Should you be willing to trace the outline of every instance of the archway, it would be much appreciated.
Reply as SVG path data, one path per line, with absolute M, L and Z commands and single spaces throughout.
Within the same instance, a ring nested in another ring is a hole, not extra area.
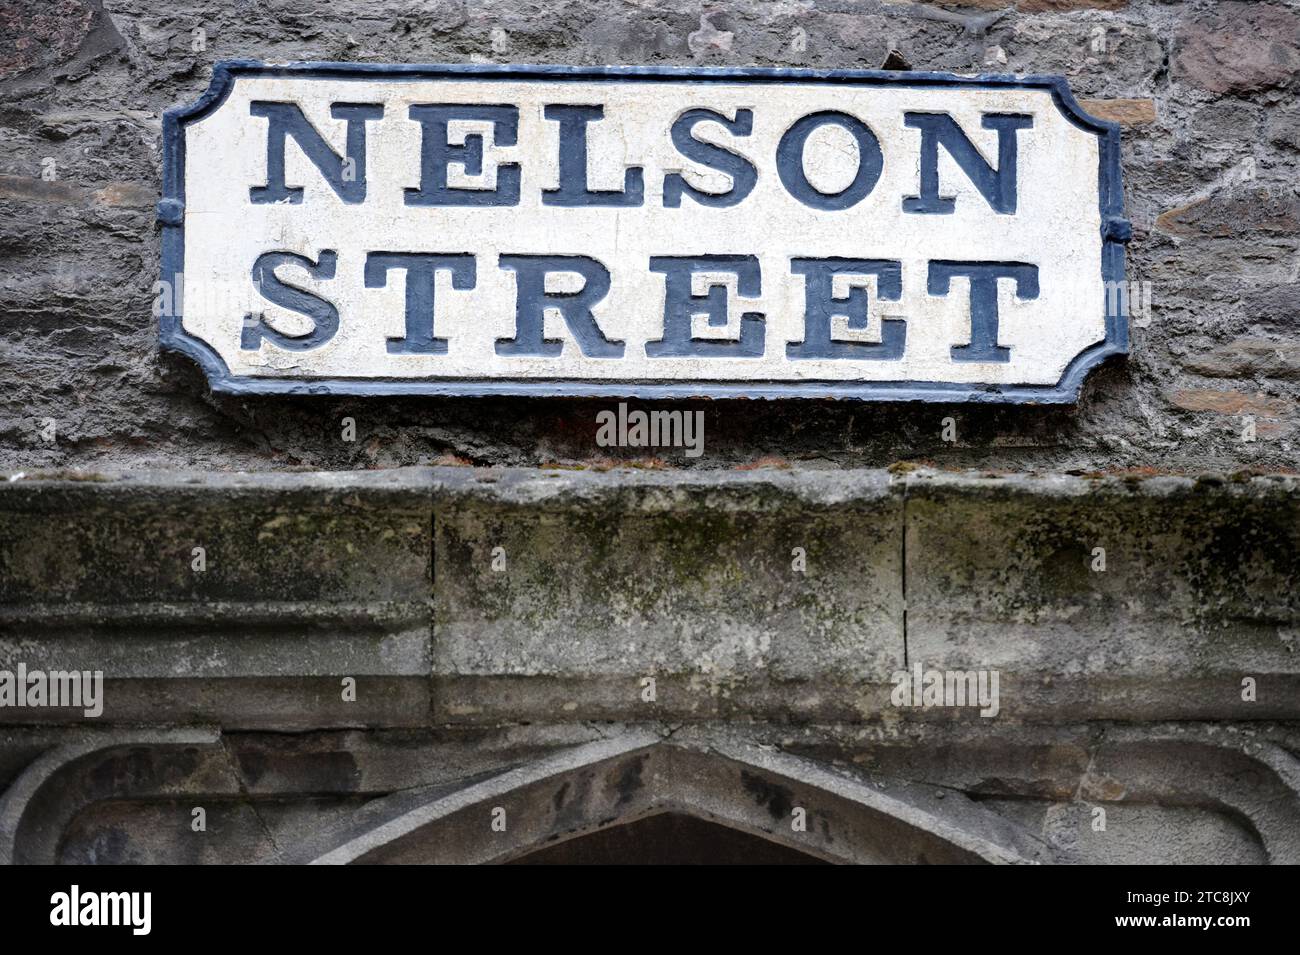
M 748 833 L 685 813 L 666 811 L 655 813 L 533 850 L 507 863 L 521 865 L 630 865 L 824 865 L 826 860 Z
M 644 732 L 576 747 L 413 806 L 407 793 L 389 814 L 373 803 L 310 861 L 326 864 L 375 863 L 505 863 L 571 859 L 587 854 L 622 855 L 627 862 L 651 852 L 648 838 L 678 832 L 705 840 L 700 853 L 847 863 L 973 863 L 1038 861 L 1043 850 L 994 815 L 958 795 L 936 802 L 930 793 L 897 782 L 886 788 L 802 759 L 749 744 L 685 745 Z

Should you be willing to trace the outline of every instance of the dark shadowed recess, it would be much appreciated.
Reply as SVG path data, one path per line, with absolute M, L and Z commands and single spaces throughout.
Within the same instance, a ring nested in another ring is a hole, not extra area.
M 508 864 L 553 865 L 814 865 L 829 864 L 815 857 L 733 828 L 681 813 L 660 813 L 538 849 Z

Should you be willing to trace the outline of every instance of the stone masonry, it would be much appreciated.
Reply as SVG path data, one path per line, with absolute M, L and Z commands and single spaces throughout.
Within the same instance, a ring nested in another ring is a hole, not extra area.
M 601 832 L 685 833 L 649 820 L 698 819 L 806 859 L 845 862 L 1300 862 L 1300 96 L 1300 0 L 781 0 L 772 3 L 665 0 L 335 0 L 0 0 L 0 669 L 102 670 L 104 713 L 44 707 L 0 707 L 0 862 L 471 862 L 581 858 Z M 158 352 L 155 316 L 162 111 L 200 97 L 218 59 L 465 62 L 813 67 L 1064 75 L 1088 112 L 1121 124 L 1132 294 L 1130 355 L 1092 374 L 1076 407 L 905 405 L 801 400 L 633 403 L 705 413 L 705 453 L 597 446 L 597 415 L 610 400 L 219 397 L 186 358 Z M 899 707 L 895 677 L 914 668 L 1000 673 L 999 712 Z

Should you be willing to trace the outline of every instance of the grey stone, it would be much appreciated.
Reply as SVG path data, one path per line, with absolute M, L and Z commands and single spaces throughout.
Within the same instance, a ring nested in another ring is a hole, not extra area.
M 533 722 L 753 719 L 856 722 L 898 718 L 889 698 L 897 672 L 909 666 L 1001 670 L 1006 715 L 1038 719 L 1286 718 L 1300 702 L 1295 642 L 1299 621 L 1300 516 L 1295 478 L 1123 478 L 855 471 L 601 472 L 441 468 L 351 475 L 104 475 L 96 482 L 31 476 L 0 484 L 0 589 L 8 604 L 0 619 L 0 664 L 105 671 L 106 720 L 196 722 L 265 729 Z M 66 722 L 77 714 L 41 709 L 8 713 L 23 722 Z M 189 547 L 208 540 L 209 570 L 193 572 Z M 1239 684 L 1248 675 L 1262 684 L 1258 702 L 1243 703 Z M 357 679 L 357 702 L 342 699 L 344 677 Z M 953 719 L 971 714 L 945 709 L 916 718 Z M 1106 550 L 1106 571 L 1091 570 L 1097 546 Z
M 926 460 L 944 467 L 1063 470 L 1158 466 L 1176 471 L 1293 466 L 1294 442 L 1272 437 L 1246 448 L 1226 432 L 1175 440 L 1180 424 L 1158 397 L 1180 370 L 1174 348 L 1195 322 L 1232 322 L 1235 337 L 1258 330 L 1254 305 L 1294 282 L 1295 228 L 1257 232 L 1241 243 L 1237 221 L 1252 222 L 1250 206 L 1214 204 L 1171 259 L 1155 218 L 1207 198 L 1254 159 L 1254 188 L 1272 189 L 1284 204 L 1293 180 L 1285 98 L 1268 87 L 1218 95 L 1165 64 L 1171 40 L 1221 16 L 1196 3 L 1133 2 L 1119 7 L 1039 11 L 961 6 L 946 20 L 923 16 L 924 4 L 733 5 L 725 10 L 732 49 L 692 54 L 687 37 L 699 28 L 700 6 L 680 0 L 641 5 L 585 0 L 525 9 L 503 2 L 370 5 L 360 18 L 355 3 L 266 5 L 223 9 L 187 1 L 163 11 L 135 0 L 108 0 L 87 37 L 64 65 L 46 62 L 0 82 L 0 120 L 8 150 L 0 174 L 25 181 L 22 193 L 0 199 L 0 381 L 0 468 L 351 469 L 459 462 L 492 466 L 597 466 L 638 460 L 637 451 L 595 447 L 597 402 L 508 399 L 361 402 L 315 397 L 233 399 L 209 395 L 203 376 L 185 359 L 158 355 L 152 305 L 160 252 L 149 196 L 159 194 L 160 116 L 166 108 L 194 101 L 207 86 L 212 62 L 222 57 L 464 63 L 474 56 L 512 62 L 788 65 L 875 68 L 895 49 L 913 68 L 981 72 L 990 45 L 1004 49 L 1008 71 L 1066 74 L 1079 97 L 1155 101 L 1157 123 L 1123 129 L 1126 198 L 1139 231 L 1129 250 L 1131 277 L 1152 283 L 1157 312 L 1135 333 L 1133 355 L 1086 392 L 1077 409 L 885 407 L 832 403 L 689 403 L 706 412 L 706 451 L 702 459 L 665 458 L 673 468 L 728 469 L 769 457 L 807 466 L 884 467 L 900 460 Z M 960 421 L 960 441 L 942 442 L 940 419 L 952 412 Z M 1274 4 L 1250 4 L 1281 24 L 1295 9 Z M 58 182 L 36 186 L 45 157 L 56 160 Z M 339 420 L 356 417 L 359 440 L 339 441 Z M 47 417 L 58 422 L 56 441 L 41 441 L 37 424 Z M 492 28 L 506 30 L 506 53 L 492 52 Z M 135 196 L 127 206 L 93 201 L 94 196 Z M 194 29 L 206 30 L 207 49 L 191 50 Z M 796 27 L 808 35 L 803 53 L 792 48 Z M 1251 129 L 1256 114 L 1266 115 L 1267 132 Z M 1200 288 L 1213 285 L 1212 308 Z M 1233 242 L 1214 238 L 1225 227 Z
M 1176 39 L 1175 65 L 1180 74 L 1191 82 L 1215 93 L 1240 93 L 1288 83 L 1300 69 L 1300 15 L 1278 4 L 1237 2 L 1233 0 L 1216 4 L 1185 22 Z
M 105 670 L 105 716 L 89 721 L 77 709 L 0 708 L 0 862 L 538 861 L 587 852 L 648 820 L 686 816 L 817 862 L 1300 863 L 1300 621 L 1293 332 L 1300 314 L 1296 280 L 1296 2 L 1060 0 L 725 5 L 704 26 L 696 0 L 430 3 L 287 0 L 275 4 L 64 0 L 51 6 L 9 4 L 0 30 L 0 484 L 0 670 L 21 664 Z M 1124 184 L 1135 231 L 1127 271 L 1152 289 L 1150 312 L 1132 316 L 1132 355 L 1093 374 L 1077 408 L 902 406 L 828 402 L 685 402 L 706 415 L 703 458 L 596 447 L 596 401 L 214 397 L 188 360 L 158 354 L 152 290 L 159 274 L 160 115 L 203 94 L 216 59 L 780 66 L 1062 73 L 1080 98 L 1121 102 Z M 967 708 L 894 706 L 896 675 L 915 666 L 1000 674 L 998 716 Z M 1241 413 L 1262 410 L 1256 442 L 1241 440 Z M 208 810 L 208 834 L 190 830 L 194 805 Z M 505 834 L 489 828 L 495 807 L 511 816 Z M 340 440 L 341 418 L 356 419 L 357 441 Z M 197 545 L 207 547 L 208 570 L 189 569 Z M 793 547 L 806 548 L 807 571 L 792 569 Z M 499 545 L 508 570 L 490 570 Z
M 1193 356 L 1184 364 L 1190 371 L 1211 377 L 1238 378 L 1256 377 L 1300 380 L 1300 344 L 1266 339 L 1240 339 L 1208 351 Z

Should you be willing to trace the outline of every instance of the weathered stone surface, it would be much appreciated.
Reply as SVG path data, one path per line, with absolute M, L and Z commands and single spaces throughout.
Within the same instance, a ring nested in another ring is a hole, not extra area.
M 13 176 L 0 175 L 0 200 L 14 200 L 56 204 L 89 206 L 93 205 L 149 207 L 157 201 L 157 194 L 150 185 L 128 182 L 107 184 L 95 187 L 82 186 L 77 184 Z
M 105 680 L 104 718 L 116 722 L 219 722 L 226 725 L 404 725 L 425 723 L 428 705 L 430 515 L 427 492 L 398 484 L 392 475 L 369 481 L 319 479 L 245 484 L 109 479 L 55 483 L 16 481 L 0 487 L 0 669 L 14 670 L 19 662 L 49 670 L 103 670 Z M 55 708 L 0 712 L 25 721 L 65 721 L 78 715 Z M 355 701 L 344 700 L 343 678 L 357 681 Z
M 1209 150 L 1237 153 L 1243 143 L 1252 142 L 1258 137 L 1260 121 L 1267 112 L 1251 102 L 1233 98 L 1212 100 L 1192 114 L 1191 128 L 1195 140 Z
M 1184 364 L 1189 371 L 1212 377 L 1259 377 L 1294 380 L 1300 379 L 1300 343 L 1262 339 L 1240 339 L 1209 351 L 1193 355 Z
M 1016 0 L 1016 8 L 1024 13 L 1063 12 L 1081 10 L 1099 10 L 1114 11 L 1123 9 L 1129 5 L 1130 0 Z
M 1285 111 L 1276 109 L 1269 114 L 1267 132 L 1271 142 L 1287 146 L 1293 149 L 1300 149 L 1300 110 Z
M 1112 11 L 1119 10 L 1127 6 L 1131 0 L 941 0 L 940 5 L 957 7 L 964 6 L 988 9 L 1001 9 L 1014 8 L 1024 13 L 1066 12 L 1080 10 L 1103 10 Z
M 5 0 L 0 6 L 0 81 L 40 68 L 65 62 L 74 56 L 90 31 L 95 9 L 92 5 L 81 0 L 58 0 L 45 4 L 29 4 L 20 0 Z
M 27 477 L 0 485 L 0 668 L 103 669 L 107 721 L 213 722 L 238 727 L 288 728 L 736 718 L 870 723 L 908 718 L 890 703 L 896 672 L 910 665 L 1003 668 L 1008 713 L 1034 719 L 1281 716 L 1294 706 L 1300 521 L 1293 479 L 1222 480 L 984 477 L 964 473 L 764 470 L 736 474 L 501 470 L 445 468 L 364 475 L 243 476 L 62 481 Z M 1211 392 L 1184 402 L 1195 410 L 1264 415 L 1289 410 L 1244 394 Z M 1227 691 L 1243 673 L 1272 681 L 1269 697 L 1251 709 Z M 54 710 L 0 710 L 0 720 L 81 722 L 77 714 Z M 207 571 L 191 570 L 195 543 L 207 542 Z M 1093 547 L 1106 548 L 1107 571 L 1089 571 Z M 357 679 L 356 703 L 343 699 L 341 680 Z M 919 719 L 965 718 L 949 709 Z
M 1260 415 L 1268 417 L 1279 417 L 1291 415 L 1296 411 L 1296 403 L 1290 399 L 1276 398 L 1230 390 L 1199 388 L 1189 388 L 1176 390 L 1170 396 L 1171 403 L 1182 409 L 1199 412 L 1207 411 L 1231 415 Z
M 702 718 L 719 713 L 796 712 L 806 706 L 852 719 L 860 698 L 873 697 L 902 663 L 902 615 L 900 502 L 883 474 L 803 481 L 793 474 L 752 474 L 685 483 L 654 474 L 613 478 L 562 472 L 533 476 L 511 475 L 496 486 L 436 504 L 434 667 L 436 719 L 451 721 L 495 721 L 557 711 L 621 718 L 641 710 L 661 718 Z M 642 700 L 647 678 L 655 680 L 655 700 Z
M 977 483 L 946 475 L 918 476 L 907 484 L 908 656 L 926 669 L 1001 670 L 1001 709 L 1026 718 L 1051 719 L 1053 713 L 1101 714 L 1148 719 L 1179 713 L 1284 716 L 1300 704 L 1300 668 L 1294 655 L 1300 518 L 1290 481 L 1203 486 L 1186 479 L 1156 479 L 1138 484 L 1042 479 L 1040 490 L 1027 494 L 1038 482 L 990 478 Z M 1242 701 L 1242 679 L 1254 676 L 1271 687 L 1271 706 Z
M 1300 235 L 1300 197 L 1261 188 L 1241 191 L 1233 190 L 1215 194 L 1161 214 L 1156 221 L 1156 227 L 1172 235 L 1207 237 L 1234 237 L 1257 232 L 1274 233 L 1289 236 Z
M 1155 92 L 1154 73 L 1161 55 L 1161 43 L 1154 19 L 1137 20 L 1120 16 L 1109 16 L 1103 21 L 1092 19 L 1099 14 L 1071 16 L 1043 15 L 1019 15 L 1001 19 L 990 32 L 989 42 L 1002 49 L 1007 58 L 1005 65 L 997 59 L 981 68 L 1016 73 L 1050 72 L 1066 76 L 1075 96 L 1081 99 L 1129 99 L 1150 96 Z
M 1151 99 L 1116 99 L 1112 100 L 1086 99 L 1079 103 L 1087 113 L 1100 119 L 1119 123 L 1125 126 L 1137 126 L 1155 123 L 1157 116 L 1156 102 Z
M 824 861 L 1055 863 L 1102 861 L 1185 863 L 1295 863 L 1300 857 L 1300 802 L 1294 789 L 1295 727 L 1258 721 L 1243 733 L 1210 724 L 1186 722 L 1146 726 L 1004 726 L 995 734 L 977 724 L 948 727 L 918 722 L 864 734 L 859 728 L 630 725 L 576 728 L 562 733 L 548 727 L 298 734 L 216 734 L 205 730 L 78 732 L 30 765 L 0 800 L 0 862 L 166 862 L 531 861 L 529 853 L 562 840 L 595 835 L 655 813 L 678 813 L 719 822 Z M 208 807 L 208 834 L 196 840 L 189 826 L 194 803 Z M 507 829 L 487 840 L 474 838 L 500 809 L 507 813 Z M 1100 806 L 1122 838 L 1103 839 L 1090 825 Z M 795 805 L 807 813 L 808 827 L 800 833 L 788 824 Z
M 1251 291 L 1245 298 L 1244 309 L 1249 320 L 1285 327 L 1292 327 L 1300 323 L 1300 290 L 1294 282 L 1284 284 L 1264 286 Z
M 1233 0 L 1216 4 L 1185 21 L 1176 38 L 1175 67 L 1181 77 L 1213 93 L 1240 93 L 1289 83 L 1300 69 L 1300 15 L 1281 5 L 1269 2 L 1239 2 Z

